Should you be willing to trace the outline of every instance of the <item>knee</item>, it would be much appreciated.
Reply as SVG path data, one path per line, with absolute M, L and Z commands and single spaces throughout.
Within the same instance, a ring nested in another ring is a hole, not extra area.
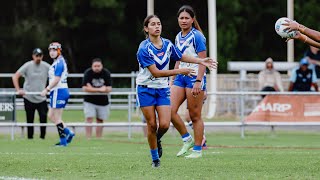
M 157 129 L 157 124 L 155 123 L 150 123 L 146 126 L 148 126 L 148 130 L 150 130 L 147 132 L 156 133 Z
M 161 129 L 163 131 L 167 131 L 169 129 L 170 123 L 163 123 L 159 124 L 159 129 Z
M 201 120 L 201 113 L 197 112 L 190 112 L 190 117 L 192 121 L 192 122 L 196 122 L 200 120 Z
M 48 116 L 48 117 L 51 121 L 55 121 L 53 113 L 49 113 Z
M 91 118 L 87 118 L 86 121 L 88 123 L 92 123 L 93 121 L 93 119 Z

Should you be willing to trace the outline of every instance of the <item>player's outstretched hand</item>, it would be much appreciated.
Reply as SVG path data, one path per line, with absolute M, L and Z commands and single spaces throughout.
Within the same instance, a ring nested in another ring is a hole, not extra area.
M 217 63 L 217 61 L 212 59 L 209 57 L 205 58 L 203 58 L 200 64 L 201 64 L 209 68 L 209 70 L 212 70 L 217 68 L 218 61 Z
M 179 68 L 180 74 L 186 75 L 190 77 L 195 76 L 196 75 L 196 71 L 190 68 L 181 68 L 180 70 Z
M 287 38 L 285 42 L 287 42 L 292 39 L 300 39 L 302 35 L 298 30 L 295 36 L 291 38 Z
M 281 24 L 288 27 L 284 29 L 284 31 L 288 31 L 289 32 L 294 31 L 299 29 L 300 24 L 298 22 L 291 20 L 292 21 L 286 20 L 284 20 L 288 23 L 285 23 Z

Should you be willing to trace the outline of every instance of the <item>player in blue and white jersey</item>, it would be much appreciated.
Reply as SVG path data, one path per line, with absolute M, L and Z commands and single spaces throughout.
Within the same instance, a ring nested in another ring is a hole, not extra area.
M 48 75 L 49 79 L 49 85 L 42 91 L 41 95 L 45 97 L 48 92 L 50 92 L 50 108 L 48 114 L 49 119 L 54 123 L 55 123 L 57 127 L 60 140 L 56 145 L 59 146 L 67 146 L 68 143 L 70 143 L 74 135 L 74 133 L 66 127 L 62 119 L 63 110 L 68 102 L 69 96 L 69 92 L 67 80 L 68 70 L 66 62 L 61 52 L 62 51 L 61 44 L 57 42 L 52 42 L 48 48 L 50 57 L 55 61 L 52 64 L 49 69 Z
M 203 58 L 203 59 L 190 56 L 182 55 L 175 47 L 173 43 L 169 40 L 161 37 L 162 27 L 160 20 L 156 15 L 148 15 L 144 21 L 144 27 L 143 29 L 146 35 L 146 39 L 140 43 L 137 53 L 137 59 L 139 63 L 139 72 L 136 79 L 137 89 L 137 105 L 140 107 L 143 114 L 146 119 L 147 125 L 147 133 L 151 156 L 152 156 L 152 167 L 160 167 L 160 158 L 162 154 L 162 150 L 160 142 L 160 138 L 165 134 L 169 127 L 171 118 L 170 111 L 170 93 L 168 77 L 173 75 L 182 74 L 190 77 L 195 71 L 190 68 L 184 68 L 169 70 L 169 64 L 170 60 L 179 61 L 179 60 L 187 62 L 202 64 L 210 68 L 214 68 L 216 65 L 215 61 L 209 58 Z M 156 112 L 158 116 L 159 125 L 157 125 L 156 118 Z
M 171 100 L 172 104 L 171 113 L 172 118 L 171 121 L 180 134 L 184 143 L 182 148 L 177 154 L 178 158 L 180 156 L 186 155 L 189 149 L 193 148 L 192 153 L 185 158 L 198 158 L 202 156 L 202 147 L 205 143 L 204 128 L 204 124 L 201 115 L 202 108 L 205 96 L 206 86 L 206 68 L 205 66 L 193 63 L 177 62 L 174 68 L 191 68 L 197 73 L 191 76 L 187 76 L 180 74 L 174 77 L 173 76 L 174 81 L 171 87 Z M 177 35 L 175 39 L 175 44 L 177 48 L 182 54 L 195 57 L 206 58 L 206 40 L 196 19 L 194 11 L 192 7 L 184 4 L 179 10 L 177 14 L 178 18 L 178 23 L 181 29 L 181 30 Z M 178 112 L 179 106 L 187 99 L 187 110 L 191 119 L 194 132 L 194 140 L 188 132 L 186 127 Z

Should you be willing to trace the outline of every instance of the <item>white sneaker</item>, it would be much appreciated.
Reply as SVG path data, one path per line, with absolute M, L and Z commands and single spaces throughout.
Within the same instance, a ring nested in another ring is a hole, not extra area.
M 177 153 L 177 157 L 179 157 L 187 153 L 189 149 L 193 148 L 194 144 L 194 143 L 193 139 L 188 140 L 190 141 L 184 142 L 183 146 L 179 152 Z

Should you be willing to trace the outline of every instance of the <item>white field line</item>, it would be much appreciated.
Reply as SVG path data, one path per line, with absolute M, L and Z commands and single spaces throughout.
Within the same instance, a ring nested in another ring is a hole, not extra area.
M 0 176 L 0 180 L 39 180 L 41 179 L 28 178 L 20 177 L 16 177 L 4 176 Z

